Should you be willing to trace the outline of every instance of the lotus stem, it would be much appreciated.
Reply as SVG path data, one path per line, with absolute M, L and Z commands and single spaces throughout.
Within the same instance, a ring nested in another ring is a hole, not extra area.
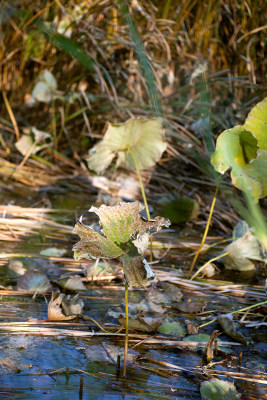
M 129 320 L 128 307 L 128 285 L 126 281 L 125 284 L 125 312 L 126 316 L 125 323 L 125 342 L 124 357 L 123 376 L 124 379 L 126 377 L 127 363 L 128 344 L 128 324 Z
M 145 207 L 147 216 L 147 219 L 150 220 L 151 218 L 148 205 L 146 196 L 140 172 L 136 159 L 131 149 L 129 148 L 127 149 L 132 158 L 139 181 L 141 191 Z M 153 259 L 152 246 L 153 248 L 152 241 L 152 236 L 150 236 L 150 261 L 151 263 Z
M 204 245 L 208 232 L 210 224 L 211 219 L 216 201 L 219 189 L 220 183 L 221 183 L 222 175 L 220 175 L 217 185 L 216 189 L 212 202 L 210 209 L 210 211 L 206 226 L 205 231 L 203 235 L 201 243 L 194 258 L 189 271 L 189 276 L 190 276 L 192 272 L 194 267 L 202 248 Z

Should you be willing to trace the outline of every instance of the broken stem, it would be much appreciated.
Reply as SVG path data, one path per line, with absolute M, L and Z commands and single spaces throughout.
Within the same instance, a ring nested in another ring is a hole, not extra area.
M 126 313 L 125 327 L 126 331 L 125 332 L 125 342 L 124 357 L 123 376 L 124 379 L 126 376 L 127 362 L 128 344 L 128 323 L 129 319 L 128 310 L 128 285 L 126 281 L 125 284 L 125 315 Z
M 204 245 L 208 232 L 210 224 L 211 219 L 216 201 L 218 192 L 222 177 L 222 174 L 219 179 L 213 199 L 210 209 L 210 211 L 204 234 L 203 235 L 201 243 L 191 265 L 189 272 L 189 276 L 190 276 L 192 272 L 194 267 L 202 248 Z

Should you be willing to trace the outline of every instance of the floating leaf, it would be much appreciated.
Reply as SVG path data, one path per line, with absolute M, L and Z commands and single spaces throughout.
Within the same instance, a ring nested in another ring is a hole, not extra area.
M 86 290 L 86 288 L 83 283 L 80 276 L 65 276 L 67 277 L 62 277 L 58 279 L 55 281 L 58 285 L 64 289 L 68 290 L 77 291 L 81 291 Z
M 33 269 L 33 270 L 26 271 L 24 275 L 20 278 L 19 279 L 17 283 L 17 289 L 20 290 L 24 291 L 28 293 L 38 293 L 43 294 L 47 292 L 51 287 L 50 282 L 45 274 L 42 273 L 37 270 Z
M 186 332 L 185 328 L 182 326 L 180 322 L 169 319 L 168 320 L 161 324 L 158 328 L 158 332 L 164 334 L 176 336 L 185 336 Z
M 74 319 L 77 315 L 81 314 L 83 306 L 84 305 L 82 300 L 78 298 L 78 295 L 75 295 L 72 299 L 68 294 L 68 296 L 62 293 L 53 293 L 50 301 L 48 305 L 48 321 L 58 321 L 69 320 Z
M 100 174 L 108 168 L 115 156 L 118 156 L 116 167 L 123 165 L 129 168 L 134 168 L 133 160 L 128 150 L 131 150 L 136 160 L 139 170 L 145 169 L 154 166 L 156 162 L 160 159 L 167 146 L 162 130 L 162 120 L 158 118 L 146 120 L 136 119 L 133 118 L 122 124 L 109 124 L 108 128 L 102 141 L 99 142 L 90 152 L 88 159 L 88 167 Z
M 152 317 L 144 316 L 138 315 L 140 316 L 129 316 L 129 330 L 133 330 L 152 333 L 152 332 L 156 332 L 158 328 L 162 322 L 162 317 Z M 121 314 L 118 318 L 119 323 L 124 327 L 125 327 L 125 317 Z
M 207 305 L 207 303 L 196 302 L 192 302 L 192 301 L 190 302 L 178 302 L 172 305 L 172 308 L 181 312 L 192 314 L 195 313 L 203 312 L 203 311 Z
M 235 340 L 245 345 L 247 344 L 247 342 L 244 336 L 239 332 L 237 332 L 234 324 L 233 315 L 229 313 L 230 314 L 219 315 L 218 317 L 218 321 L 221 326 L 226 334 Z
M 211 379 L 210 381 L 206 381 L 201 383 L 200 393 L 203 400 L 236 400 L 240 399 L 240 395 L 237 391 L 233 383 L 225 381 L 218 379 Z
M 170 221 L 158 216 L 153 220 L 148 221 L 142 218 L 139 213 L 144 207 L 137 201 L 133 203 L 120 202 L 111 207 L 103 205 L 99 208 L 91 207 L 90 211 L 95 212 L 99 217 L 102 230 L 100 234 L 89 227 L 84 225 L 80 222 L 75 225 L 74 232 L 80 236 L 81 240 L 73 246 L 75 259 L 108 258 L 116 258 L 120 256 L 126 280 L 130 286 L 143 285 L 147 280 L 151 279 L 155 276 L 150 267 L 144 258 L 143 253 L 147 247 L 148 243 L 149 233 L 155 232 L 159 230 L 164 226 L 169 227 Z

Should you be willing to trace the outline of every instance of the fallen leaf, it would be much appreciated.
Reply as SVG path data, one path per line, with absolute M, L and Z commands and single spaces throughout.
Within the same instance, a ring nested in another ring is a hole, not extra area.
M 170 335 L 175 336 L 179 336 L 184 337 L 186 333 L 185 329 L 181 324 L 180 322 L 172 320 L 173 319 L 167 319 L 166 321 L 161 324 L 158 328 L 158 332 L 162 334 Z
M 64 277 L 58 278 L 58 279 L 54 281 L 61 287 L 66 290 L 76 291 L 80 291 L 87 290 L 82 281 L 80 276 L 66 276 Z
M 137 315 L 138 316 L 129 316 L 129 330 L 133 330 L 145 332 L 149 333 L 156 332 L 159 326 L 161 325 L 162 321 L 162 317 L 153 317 Z M 125 328 L 125 318 L 121 313 L 118 318 L 119 323 Z
M 17 283 L 17 289 L 20 290 L 24 291 L 28 293 L 34 293 L 32 294 L 38 293 L 43 294 L 47 292 L 51 287 L 50 282 L 45 274 L 42 273 L 37 270 L 33 269 L 32 270 L 26 271 L 24 275 L 20 278 L 19 279 Z
M 193 301 L 195 302 L 190 301 L 192 302 L 178 302 L 173 304 L 172 307 L 174 309 L 184 313 L 188 313 L 190 314 L 203 312 L 207 304 L 206 302 L 204 303 Z
M 239 400 L 241 395 L 239 395 L 233 383 L 225 381 L 218 379 L 212 379 L 209 381 L 201 382 L 200 393 L 203 400 Z
M 48 321 L 61 321 L 74 319 L 78 314 L 80 314 L 84 303 L 75 296 L 72 300 L 62 293 L 52 293 L 51 299 L 48 305 Z M 65 301 L 65 311 L 63 308 L 63 304 Z M 66 309 L 67 315 L 65 312 Z M 73 314 L 70 313 L 73 312 Z
M 183 297 L 183 295 L 180 289 L 175 285 L 168 282 L 162 281 L 158 281 L 158 285 L 162 288 L 163 288 L 165 293 L 166 293 L 171 297 L 171 301 L 173 302 L 177 302 L 181 300 Z
M 217 317 L 219 323 L 226 334 L 238 342 L 243 344 L 245 345 L 248 343 L 247 342 L 245 338 L 241 333 L 236 331 L 235 324 L 234 325 L 233 315 L 229 313 L 230 314 L 227 314 L 219 315 L 218 318 Z
M 162 120 L 159 118 L 144 120 L 132 118 L 122 124 L 109 124 L 107 130 L 103 139 L 95 146 L 91 150 L 87 161 L 89 168 L 95 171 L 99 174 L 105 171 L 117 155 L 117 160 L 116 167 L 125 166 L 129 168 L 135 168 L 132 158 L 129 152 L 129 148 L 134 156 L 139 169 L 140 170 L 152 167 L 161 157 L 167 147 L 162 130 Z
M 71 297 L 70 295 L 66 295 L 63 297 L 62 306 L 63 311 L 66 316 L 75 315 L 79 315 L 83 312 L 82 311 L 84 304 L 82 300 L 80 299 L 78 294 L 74 295 L 76 296 Z

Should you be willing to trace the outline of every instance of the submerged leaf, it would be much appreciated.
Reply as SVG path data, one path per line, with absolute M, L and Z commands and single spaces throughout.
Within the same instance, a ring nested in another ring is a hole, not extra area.
M 157 204 L 160 210 L 160 214 L 164 217 L 169 219 L 173 223 L 179 223 L 188 221 L 197 218 L 199 211 L 199 204 L 194 200 L 186 196 L 181 197 L 176 194 L 162 197 Z
M 99 142 L 90 152 L 88 159 L 89 168 L 92 169 L 98 173 L 101 173 L 106 170 L 116 155 L 118 156 L 117 163 L 117 167 L 123 165 L 129 168 L 134 168 L 134 164 L 131 156 L 128 150 L 130 148 L 136 160 L 139 170 L 152 167 L 161 157 L 167 146 L 162 130 L 162 120 L 158 118 L 146 120 L 136 119 L 133 118 L 122 124 L 109 124 L 108 128 L 102 141 Z
M 240 395 L 237 391 L 233 383 L 225 381 L 218 379 L 211 379 L 210 381 L 206 381 L 201 383 L 200 393 L 203 400 L 236 400 L 240 399 Z
M 40 254 L 40 255 L 44 256 L 55 257 L 61 257 L 66 254 L 67 250 L 65 249 L 60 249 L 53 247 L 52 248 L 48 248 L 41 251 Z
M 17 283 L 17 289 L 20 290 L 24 291 L 28 293 L 38 293 L 43 294 L 47 292 L 51 287 L 50 282 L 45 274 L 42 273 L 37 270 L 33 269 L 25 272 L 25 274 L 20 278 L 19 279 Z
M 247 344 L 247 342 L 244 336 L 239 332 L 237 332 L 234 324 L 233 315 L 229 313 L 230 314 L 219 315 L 218 317 L 218 321 L 225 333 L 232 338 L 237 341 L 245 345 Z

